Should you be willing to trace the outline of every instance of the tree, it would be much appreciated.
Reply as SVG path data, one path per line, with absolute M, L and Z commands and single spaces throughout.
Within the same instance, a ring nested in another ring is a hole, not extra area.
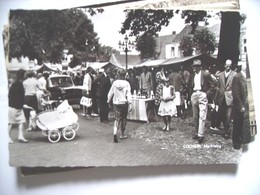
M 160 31 L 162 26 L 166 26 L 169 24 L 169 20 L 174 16 L 173 10 L 126 10 L 126 18 L 122 26 L 121 33 L 125 33 L 128 29 L 131 35 L 138 35 L 142 32 L 151 32 L 153 35 Z M 239 52 L 238 47 L 240 31 L 240 19 L 239 12 L 220 12 L 221 20 L 221 24 L 220 39 L 218 51 L 218 60 L 224 64 L 224 62 L 227 58 L 232 59 L 235 64 L 238 60 Z M 207 20 L 210 16 L 209 12 L 203 11 L 178 11 L 178 10 L 174 13 L 180 13 L 182 17 L 185 21 L 185 23 L 190 23 L 195 31 L 196 27 L 197 27 L 199 22 L 203 21 L 207 25 Z
M 157 53 L 156 52 L 156 41 L 151 33 L 145 33 L 137 39 L 136 49 L 140 52 L 140 56 L 142 60 L 153 58 L 156 58 Z
M 98 60 L 101 62 L 105 62 L 109 61 L 112 53 L 114 53 L 118 52 L 118 51 L 109 46 L 108 46 L 103 45 L 99 47 L 97 55 L 98 56 Z
M 215 35 L 206 28 L 200 28 L 202 29 L 197 29 L 194 33 L 193 40 L 193 44 L 197 51 L 201 54 L 206 54 L 210 55 L 211 54 L 215 51 L 216 41 Z
M 213 53 L 215 49 L 216 45 L 216 40 L 215 35 L 206 28 L 204 27 L 200 27 L 202 28 L 197 28 L 194 32 L 194 34 L 191 34 L 191 33 L 181 39 L 179 49 L 183 52 L 183 56 L 191 56 L 193 52 L 194 48 L 195 48 L 197 53 L 200 54 L 207 54 L 209 55 Z
M 63 50 L 68 49 L 70 54 L 71 54 L 82 59 L 92 58 L 94 52 L 93 48 L 99 46 L 97 35 L 94 31 L 93 24 L 82 10 L 74 9 L 70 9 L 66 10 L 19 10 L 11 11 L 9 19 L 10 21 L 10 45 L 9 60 L 14 57 L 19 58 L 22 56 L 26 56 L 30 59 L 37 59 L 38 62 L 47 61 L 55 63 L 61 63 L 63 56 Z
M 174 10 L 155 10 L 138 9 L 134 10 L 125 10 L 126 16 L 125 22 L 124 20 L 120 33 L 125 34 L 128 30 L 130 31 L 130 35 L 134 36 L 138 36 L 144 32 L 148 32 L 154 35 L 161 31 L 162 26 L 168 26 L 169 23 L 171 18 L 174 17 L 174 14 L 181 14 L 181 17 L 184 19 L 185 23 L 191 23 L 192 28 L 193 26 L 193 32 L 197 26 L 199 22 L 203 22 L 207 23 L 207 18 L 211 16 L 205 11 L 184 11 L 176 10 L 174 13 Z
M 193 52 L 193 37 L 192 35 L 189 35 L 185 36 L 181 39 L 180 44 L 180 46 L 179 47 L 183 54 L 183 56 L 191 56 Z
M 146 10 L 138 9 L 134 10 L 125 10 L 126 16 L 125 22 L 124 20 L 120 33 L 125 34 L 127 30 L 130 30 L 130 36 L 137 36 L 137 37 L 145 32 L 154 35 L 158 32 L 160 31 L 162 26 L 166 26 L 169 24 L 169 20 L 174 16 L 174 14 L 173 10 Z

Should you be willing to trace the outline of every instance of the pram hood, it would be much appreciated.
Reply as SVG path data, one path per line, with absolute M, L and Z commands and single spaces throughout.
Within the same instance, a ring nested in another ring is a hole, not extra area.
M 43 130 L 51 130 L 63 128 L 68 126 L 72 125 L 78 121 L 78 117 L 76 113 L 75 113 L 70 105 L 69 105 L 67 100 L 64 100 L 57 108 L 57 110 L 41 113 L 37 116 L 37 118 L 36 123 L 39 128 Z

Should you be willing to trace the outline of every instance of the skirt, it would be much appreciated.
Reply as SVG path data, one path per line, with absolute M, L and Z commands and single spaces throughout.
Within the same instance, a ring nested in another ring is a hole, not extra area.
M 167 102 L 161 101 L 158 111 L 158 115 L 163 116 L 171 116 L 171 117 L 177 114 L 177 109 L 175 104 L 174 101 L 169 101 Z
M 14 109 L 16 108 L 9 107 L 8 111 L 9 123 L 10 124 L 18 124 L 25 123 L 26 121 L 23 109 Z

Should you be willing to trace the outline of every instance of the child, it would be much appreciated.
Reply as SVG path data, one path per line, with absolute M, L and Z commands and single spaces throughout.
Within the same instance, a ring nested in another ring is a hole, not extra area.
M 175 90 L 173 86 L 171 85 L 169 85 L 169 78 L 166 78 L 164 83 L 165 83 L 161 91 L 161 100 L 160 105 L 158 111 L 158 115 L 162 116 L 164 121 L 165 125 L 163 128 L 163 131 L 169 131 L 170 129 L 170 127 L 171 117 L 177 114 L 177 110 L 176 106 L 173 101 L 175 97 Z
M 131 103 L 132 99 L 131 92 L 131 88 L 129 82 L 125 80 L 126 71 L 124 70 L 119 69 L 117 73 L 117 75 L 118 79 L 114 81 L 110 89 L 108 94 L 107 103 L 109 103 L 113 98 L 113 105 L 115 112 L 114 133 L 113 131 L 114 138 L 114 142 L 118 144 L 117 132 L 119 128 L 120 126 L 121 128 L 121 134 L 120 138 L 123 139 L 127 138 L 127 136 L 125 133 L 126 122 L 128 111 L 131 111 Z

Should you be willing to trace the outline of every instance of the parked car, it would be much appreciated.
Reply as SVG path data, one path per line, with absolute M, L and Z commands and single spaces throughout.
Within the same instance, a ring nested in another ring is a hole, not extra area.
M 50 99 L 53 100 L 68 100 L 69 104 L 79 104 L 82 96 L 82 92 L 83 88 L 82 86 L 75 86 L 72 79 L 69 75 L 50 75 L 47 81 L 47 88 L 51 95 Z

